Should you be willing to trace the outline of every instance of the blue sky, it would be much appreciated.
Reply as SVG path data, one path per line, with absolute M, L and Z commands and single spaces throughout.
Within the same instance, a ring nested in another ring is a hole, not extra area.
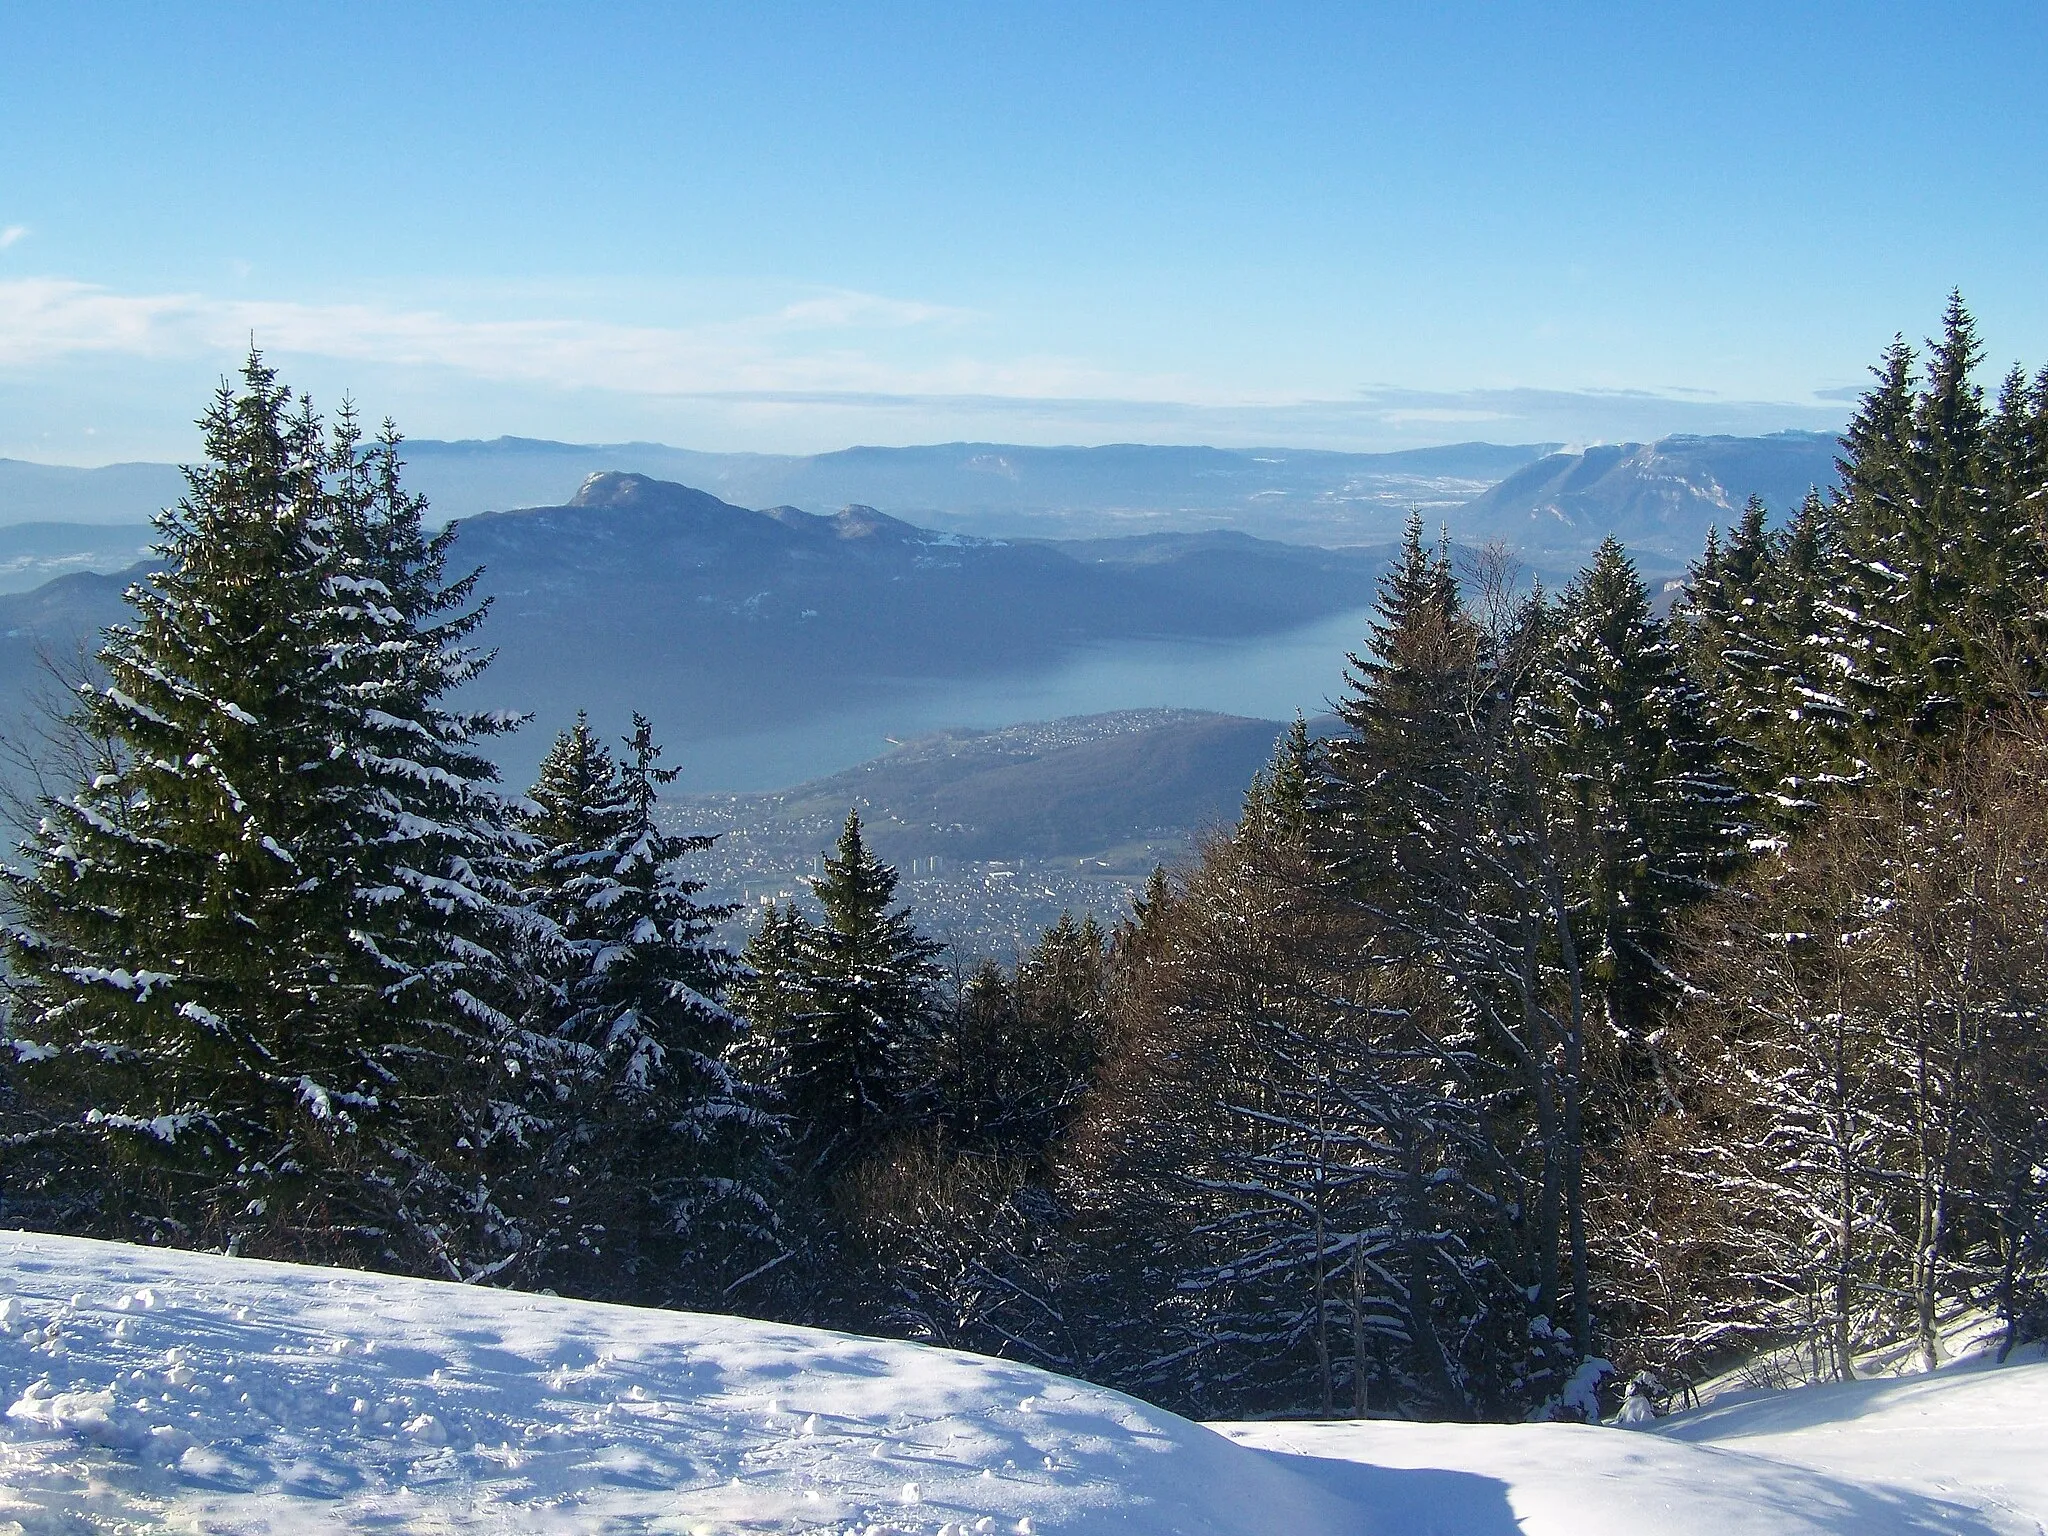
M 2048 360 L 2048 15 L 2037 5 L 1343 6 L 74 5 L 25 0 L 0 14 L 0 454 L 76 463 L 190 454 L 190 419 L 250 333 L 320 400 L 347 392 L 418 437 L 525 435 L 789 451 L 973 437 L 1043 442 L 1202 441 L 1378 448 L 1475 438 L 1577 440 L 1834 424 L 1888 336 L 1930 329 L 1951 285 L 1977 308 L 1996 362 Z

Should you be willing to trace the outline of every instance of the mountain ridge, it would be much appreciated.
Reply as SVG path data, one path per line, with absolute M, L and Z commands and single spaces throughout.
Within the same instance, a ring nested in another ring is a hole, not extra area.
M 654 444 L 582 445 L 518 438 L 406 443 L 408 485 L 426 495 L 436 518 L 457 521 L 508 510 L 571 504 L 591 476 L 611 472 L 692 485 L 725 502 L 755 508 L 864 507 L 932 530 L 992 538 L 1082 539 L 1235 529 L 1286 542 L 1324 546 L 1391 543 L 1411 510 L 1471 543 L 1506 537 L 1534 560 L 1576 561 L 1609 531 L 1666 565 L 1680 565 L 1695 552 L 1708 522 L 1726 519 L 1752 489 L 1783 514 L 1809 484 L 1831 484 L 1836 440 L 1826 433 L 1788 432 L 1761 437 L 1691 436 L 1587 448 L 1469 443 L 1377 454 L 1133 444 L 1059 448 L 968 442 L 900 448 L 855 447 L 811 456 L 709 453 Z M 174 465 L 126 464 L 91 470 L 0 460 L 0 526 L 33 521 L 137 525 L 183 490 Z M 78 550 L 53 552 L 38 559 L 93 558 L 82 535 Z
M 1116 639 L 1181 638 L 1226 641 L 1276 632 L 1369 604 L 1387 549 L 1330 550 L 1246 538 L 1219 545 L 1211 534 L 1168 534 L 1134 549 L 986 538 L 926 528 L 859 506 L 826 517 L 789 508 L 745 509 L 698 489 L 615 472 L 586 481 L 572 503 L 486 514 L 457 522 L 452 567 L 483 566 L 481 591 L 497 605 L 491 633 L 499 658 L 474 691 L 492 706 L 536 709 L 544 727 L 564 722 L 580 706 L 608 716 L 639 708 L 658 719 L 742 731 L 832 710 L 923 680 L 935 683 L 1047 667 L 1077 647 Z
M 924 528 L 862 506 L 823 516 L 788 507 L 749 510 L 688 486 L 612 472 L 587 480 L 564 504 L 484 514 L 455 523 L 449 570 L 483 569 L 477 593 L 495 608 L 483 638 L 497 657 L 463 695 L 474 706 L 535 713 L 535 725 L 502 743 L 497 754 L 512 783 L 526 782 L 553 732 L 585 708 L 600 721 L 650 714 L 678 755 L 710 741 L 794 731 L 824 717 L 874 719 L 875 735 L 920 714 L 905 701 L 949 697 L 978 680 L 1045 673 L 1087 647 L 1126 641 L 1235 642 L 1279 633 L 1369 604 L 1387 549 L 1330 550 L 1224 534 L 1156 534 L 1129 544 L 990 539 Z M 18 704 L 34 689 L 44 651 L 69 654 L 126 613 L 120 595 L 148 561 L 116 574 L 75 574 L 31 592 L 0 596 L 0 688 Z
M 1831 433 L 1787 432 L 1754 438 L 1684 435 L 1643 443 L 1600 445 L 1550 454 L 1518 469 L 1459 509 L 1457 521 L 1468 529 L 1557 552 L 1586 551 L 1609 534 L 1619 538 L 1634 553 L 1683 563 L 1699 552 L 1709 523 L 1732 524 L 1750 494 L 1759 495 L 1777 518 L 1788 517 L 1809 490 L 1833 485 L 1838 441 Z

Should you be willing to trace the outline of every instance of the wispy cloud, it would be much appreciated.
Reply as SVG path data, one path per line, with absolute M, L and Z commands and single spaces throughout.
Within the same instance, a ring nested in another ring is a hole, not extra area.
M 0 250 L 8 249 L 26 238 L 30 232 L 27 226 L 17 224 L 0 227 Z
M 777 310 L 767 323 L 793 330 L 860 327 L 875 328 L 903 328 L 970 319 L 969 311 L 952 307 L 895 299 L 855 292 L 841 292 L 801 300 Z
M 219 298 L 193 293 L 129 294 L 65 278 L 0 280 L 0 367 L 26 367 L 85 353 L 169 357 L 239 349 L 252 335 L 265 350 L 400 366 L 444 366 L 488 380 L 663 395 L 772 390 L 833 390 L 1041 392 L 1103 387 L 1107 380 L 1055 361 L 988 364 L 965 358 L 909 367 L 881 362 L 859 340 L 866 334 L 945 326 L 969 318 L 966 311 L 853 291 L 814 295 L 756 315 L 689 326 L 640 326 L 575 319 L 472 319 L 428 309 Z
M 480 319 L 435 308 L 223 298 L 198 293 L 126 293 L 73 280 L 43 277 L 0 281 L 0 372 L 32 378 L 70 361 L 116 357 L 228 365 L 252 337 L 273 356 L 318 358 L 366 370 L 447 370 L 546 405 L 528 415 L 645 423 L 634 430 L 684 433 L 700 439 L 837 445 L 853 441 L 929 441 L 960 434 L 1029 442 L 1144 441 L 1387 448 L 1468 439 L 1503 441 L 1646 440 L 1676 432 L 1766 432 L 1788 427 L 1834 428 L 1846 413 L 1831 399 L 1780 402 L 1719 399 L 1694 390 L 1550 389 L 1422 390 L 1370 384 L 1342 396 L 1256 395 L 1182 377 L 1113 370 L 1070 357 L 991 355 L 973 314 L 942 305 L 858 292 L 818 292 L 732 319 L 655 327 L 571 318 Z

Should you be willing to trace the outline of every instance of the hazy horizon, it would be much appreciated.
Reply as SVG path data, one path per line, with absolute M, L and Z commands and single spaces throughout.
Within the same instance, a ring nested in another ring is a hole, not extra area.
M 254 336 L 288 380 L 330 408 L 345 395 L 419 439 L 524 437 L 808 454 L 856 444 L 1133 442 L 1380 451 L 1466 440 L 1586 442 L 1837 427 L 1892 334 L 1925 335 L 1957 286 L 1981 320 L 1993 367 L 2048 351 L 2048 305 L 2034 259 L 2048 230 L 2040 92 L 2048 31 L 2020 4 L 1800 13 L 1754 4 L 1688 14 L 1522 6 L 1453 10 L 867 6 L 823 13 L 629 5 L 583 14 L 369 4 L 329 16 L 204 3 L 122 16 L 47 6 L 10 15 L 0 88 L 0 455 L 62 465 L 190 457 L 193 419 Z

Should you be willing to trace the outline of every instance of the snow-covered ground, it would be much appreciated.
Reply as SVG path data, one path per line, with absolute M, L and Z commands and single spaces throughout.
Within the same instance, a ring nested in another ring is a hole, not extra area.
M 1527 1536 L 1665 1533 L 2040 1533 L 2048 1521 L 2048 1364 L 1970 1370 L 1720 1404 L 1643 1433 L 1593 1427 L 1274 1424 L 1202 1427 L 1112 1392 L 979 1357 L 734 1319 L 597 1306 L 511 1293 L 17 1233 L 0 1236 L 0 1530 L 655 1532 L 1118 1532 L 1138 1536 Z

